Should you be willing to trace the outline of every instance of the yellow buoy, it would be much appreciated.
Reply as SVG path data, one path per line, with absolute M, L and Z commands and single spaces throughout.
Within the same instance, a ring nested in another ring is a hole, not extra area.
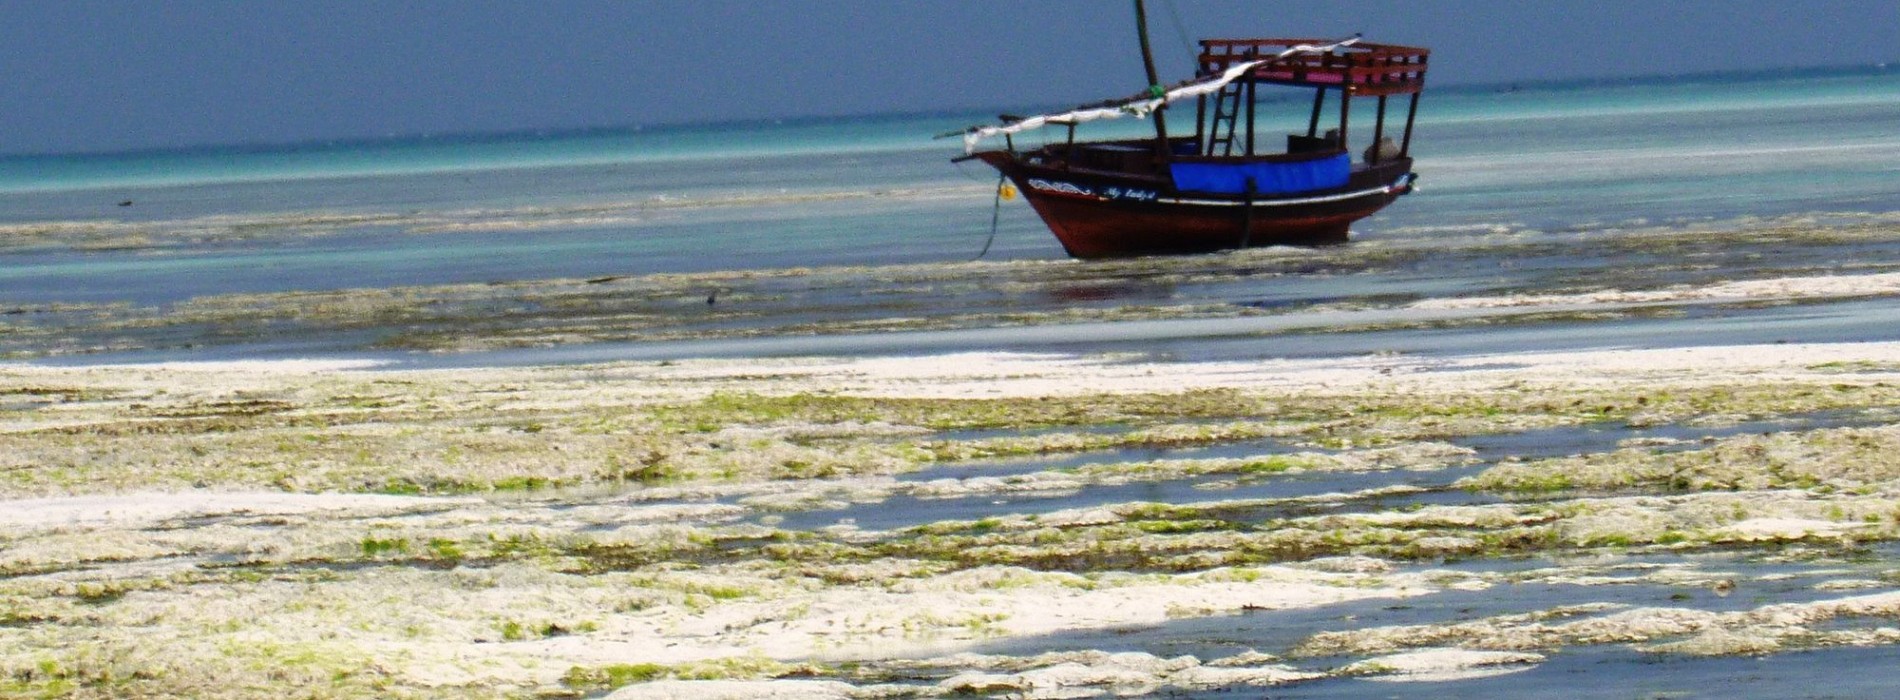
M 1015 188 L 1009 183 L 1005 182 L 999 186 L 998 195 L 1005 200 L 1013 200 L 1017 193 Z

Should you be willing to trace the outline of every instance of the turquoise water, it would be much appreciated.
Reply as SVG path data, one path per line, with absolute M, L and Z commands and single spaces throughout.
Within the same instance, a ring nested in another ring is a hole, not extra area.
M 134 187 L 152 187 L 375 176 L 394 176 L 704 160 L 724 160 L 800 154 L 832 154 L 931 149 L 934 145 L 919 138 L 914 117 L 888 116 L 840 119 L 734 123 L 576 132 L 429 137 L 394 140 L 302 144 L 279 147 L 234 147 L 96 155 L 0 157 L 0 192 L 11 193 Z
M 994 174 L 978 164 L 951 165 L 961 142 L 930 137 L 984 120 L 982 114 L 936 114 L 686 126 L 556 134 L 524 134 L 121 154 L 0 157 L 0 300 L 161 302 L 217 293 L 821 265 L 868 265 L 961 260 L 976 255 L 988 233 Z M 1581 231 L 1639 223 L 1685 222 L 1834 211 L 1900 210 L 1900 71 L 1870 70 L 1433 91 L 1423 100 L 1414 148 L 1422 191 L 1355 227 L 1356 240 L 1452 238 L 1522 230 Z M 1056 259 L 1063 253 L 1026 205 L 1008 202 L 989 259 Z M 105 229 L 90 244 L 40 232 L 52 227 Z M 1148 123 L 1125 119 L 1084 134 L 1142 133 Z

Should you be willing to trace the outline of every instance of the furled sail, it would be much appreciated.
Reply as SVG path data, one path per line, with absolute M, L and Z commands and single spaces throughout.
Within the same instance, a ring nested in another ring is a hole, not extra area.
M 1001 135 L 1009 135 L 1041 128 L 1050 124 L 1070 125 L 1107 118 L 1118 118 L 1128 114 L 1142 119 L 1165 104 L 1214 93 L 1256 67 L 1296 55 L 1326 53 L 1358 43 L 1359 37 L 1323 45 L 1302 44 L 1291 47 L 1272 57 L 1236 64 L 1218 74 L 1184 82 L 1171 89 L 1151 88 L 1150 93 L 1125 100 L 1081 107 L 1060 113 L 1039 115 L 1001 125 L 973 127 L 962 133 L 966 153 L 972 153 L 982 140 Z

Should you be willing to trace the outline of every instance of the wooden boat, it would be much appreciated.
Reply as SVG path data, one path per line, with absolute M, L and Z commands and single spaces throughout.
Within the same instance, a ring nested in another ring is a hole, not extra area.
M 1346 242 L 1351 224 L 1376 212 L 1413 189 L 1412 134 L 1430 50 L 1351 39 L 1334 41 L 1299 38 L 1202 39 L 1196 77 L 1168 88 L 1157 84 L 1140 0 L 1136 2 L 1137 22 L 1151 89 L 1133 97 L 1035 117 L 1002 117 L 1001 125 L 976 127 L 963 132 L 967 154 L 957 160 L 981 159 L 1014 184 L 1073 258 L 1101 258 L 1196 253 L 1269 245 L 1318 245 Z M 1128 114 L 1154 117 L 1155 138 L 1076 142 L 1076 124 Z M 1287 134 L 1281 151 L 1260 126 L 1273 106 L 1291 107 L 1303 130 Z M 1051 125 L 1067 126 L 1068 140 L 1023 150 L 1016 148 L 1014 134 Z M 1354 151 L 1353 105 L 1368 98 L 1376 99 L 1367 149 Z M 1166 118 L 1169 105 L 1192 99 L 1196 105 L 1193 134 L 1170 134 Z M 1407 97 L 1402 128 L 1388 128 L 1388 102 L 1392 96 Z M 1311 100 L 1262 100 L 1263 89 L 1311 91 Z M 982 140 L 1003 136 L 1002 149 L 977 150 Z

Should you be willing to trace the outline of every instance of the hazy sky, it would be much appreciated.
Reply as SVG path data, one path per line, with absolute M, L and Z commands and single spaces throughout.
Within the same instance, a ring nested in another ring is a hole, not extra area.
M 356 0 L 0 0 L 0 153 L 102 151 L 230 143 L 276 143 L 418 134 L 577 128 L 706 120 L 972 108 L 1003 112 L 1125 95 L 1142 87 L 1129 3 L 1121 0 Z M 1165 81 L 1188 77 L 1186 36 L 1344 36 L 1361 31 L 1371 40 L 1430 46 L 1436 85 L 1665 74 L 1732 69 L 1900 62 L 1900 0 L 1378 0 L 1275 2 L 1260 0 L 1152 0 L 1151 26 Z

